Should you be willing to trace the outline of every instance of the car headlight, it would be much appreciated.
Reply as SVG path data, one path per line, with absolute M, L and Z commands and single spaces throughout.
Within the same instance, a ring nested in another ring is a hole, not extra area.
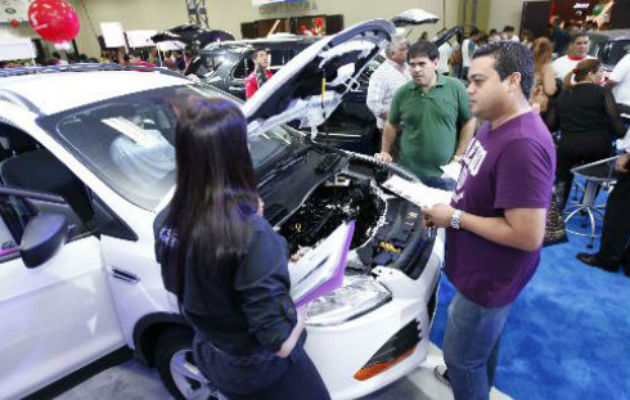
M 390 301 L 392 297 L 390 292 L 384 287 L 369 276 L 364 276 L 356 275 L 354 276 L 345 276 L 342 287 L 339 288 L 327 295 L 319 298 L 310 303 L 307 308 L 308 317 L 306 323 L 309 325 L 336 325 L 358 317 Z

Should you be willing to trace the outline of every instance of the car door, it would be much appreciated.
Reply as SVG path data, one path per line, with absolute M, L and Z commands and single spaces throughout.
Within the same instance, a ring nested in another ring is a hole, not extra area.
M 117 320 L 101 254 L 99 238 L 83 226 L 78 218 L 60 196 L 36 193 L 0 185 L 0 361 L 0 399 L 15 399 L 30 394 L 124 345 L 123 337 Z M 26 226 L 39 213 L 56 213 L 61 211 L 72 222 L 65 244 L 47 261 L 34 268 L 27 267 L 20 253 L 20 243 Z

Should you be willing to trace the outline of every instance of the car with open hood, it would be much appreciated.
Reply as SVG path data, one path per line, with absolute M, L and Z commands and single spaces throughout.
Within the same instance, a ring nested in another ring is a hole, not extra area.
M 154 253 L 153 221 L 170 200 L 175 185 L 174 136 L 176 120 L 173 102 L 193 96 L 231 96 L 164 70 L 103 65 L 80 65 L 64 67 L 0 70 L 0 320 L 0 393 L 8 398 L 22 398 L 122 347 L 133 349 L 137 359 L 157 369 L 168 390 L 178 399 L 211 398 L 214 392 L 191 359 L 192 330 L 180 313 L 176 297 L 165 289 Z M 354 220 L 356 224 L 342 287 L 308 304 L 306 348 L 334 399 L 351 399 L 376 391 L 413 370 L 426 358 L 444 249 L 442 232 L 422 227 L 422 209 L 383 187 L 383 182 L 394 175 L 413 183 L 416 178 L 396 166 L 377 163 L 373 158 L 323 145 L 283 124 L 289 122 L 310 129 L 316 126 L 339 105 L 365 67 L 392 37 L 395 28 L 386 20 L 371 20 L 316 42 L 288 63 L 242 107 L 249 124 L 249 146 L 258 181 L 258 190 L 265 203 L 264 215 L 292 248 L 315 245 L 344 221 Z
M 269 51 L 270 71 L 277 72 L 294 57 L 309 46 L 322 39 L 321 37 L 303 36 L 287 34 L 277 34 L 264 38 L 233 41 L 223 41 L 208 44 L 194 59 L 189 70 L 204 82 L 245 100 L 245 79 L 254 69 L 254 64 L 251 58 L 256 51 L 263 49 Z M 376 126 L 375 117 L 366 105 L 367 89 L 371 74 L 386 58 L 381 54 L 357 77 L 350 92 L 345 96 L 344 100 L 335 110 L 318 128 L 322 133 L 318 141 L 340 148 L 360 153 L 372 155 L 380 150 L 381 135 Z M 396 34 L 403 36 L 412 28 L 419 25 L 436 23 L 440 17 L 420 9 L 411 9 L 397 15 L 391 21 L 397 28 Z

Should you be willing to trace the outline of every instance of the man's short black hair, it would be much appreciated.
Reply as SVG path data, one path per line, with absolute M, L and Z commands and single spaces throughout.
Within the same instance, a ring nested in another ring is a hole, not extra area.
M 264 51 L 265 53 L 269 53 L 269 51 L 268 50 L 264 48 L 259 48 L 261 49 L 257 49 L 251 54 L 251 58 L 254 62 L 259 52 Z
M 473 59 L 484 56 L 491 56 L 495 58 L 494 67 L 502 81 L 515 72 L 519 72 L 521 76 L 521 80 L 520 85 L 525 98 L 529 98 L 534 79 L 535 65 L 532 53 L 526 46 L 516 42 L 508 41 L 501 41 L 487 44 L 475 51 L 473 55 Z
M 470 34 L 470 37 L 474 36 L 480 33 L 480 30 L 476 27 L 472 27 Z
M 408 53 L 408 60 L 417 57 L 426 57 L 432 60 L 439 58 L 439 53 L 438 49 L 434 43 L 424 40 L 419 40 L 410 47 Z
M 570 43 L 573 43 L 581 37 L 588 37 L 588 33 L 584 31 L 578 31 L 571 34 L 571 36 Z
M 505 32 L 514 32 L 515 28 L 513 26 L 507 25 L 506 25 L 503 30 Z

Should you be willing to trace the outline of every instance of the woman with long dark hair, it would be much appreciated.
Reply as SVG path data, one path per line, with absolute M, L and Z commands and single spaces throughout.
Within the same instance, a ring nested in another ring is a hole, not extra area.
M 193 99 L 180 109 L 175 138 L 177 185 L 170 207 L 156 218 L 156 254 L 161 265 L 166 287 L 177 295 L 181 310 L 194 328 L 193 355 L 201 371 L 220 392 L 231 400 L 258 399 L 328 399 L 329 395 L 321 378 L 303 349 L 304 311 L 296 308 L 289 294 L 290 283 L 287 267 L 287 248 L 285 240 L 277 234 L 262 216 L 262 209 L 256 189 L 256 179 L 247 145 L 247 129 L 245 120 L 237 105 L 228 99 Z
M 530 103 L 534 109 L 538 110 L 543 117 L 548 108 L 549 98 L 554 95 L 557 89 L 554 72 L 552 66 L 552 60 L 553 44 L 547 38 L 541 37 L 534 41 L 531 49 L 534 57 L 535 65 L 534 85 L 533 85 L 530 97 Z
M 552 131 L 556 128 L 560 129 L 562 136 L 559 142 L 557 151 L 556 194 L 563 208 L 566 203 L 571 186 L 572 180 L 571 168 L 580 164 L 592 162 L 611 156 L 612 152 L 612 136 L 623 137 L 625 133 L 625 128 L 620 116 L 612 93 L 599 85 L 603 77 L 602 64 L 599 59 L 587 59 L 580 62 L 564 79 L 564 89 L 557 101 L 557 106 L 550 109 L 548 116 L 548 125 Z

